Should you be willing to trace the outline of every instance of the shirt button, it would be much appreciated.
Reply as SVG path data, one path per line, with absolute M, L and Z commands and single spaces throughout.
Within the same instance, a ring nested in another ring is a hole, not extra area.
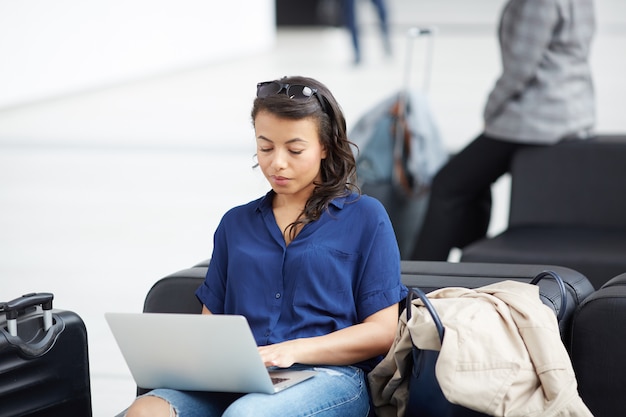
M 280 293 L 276 293 L 275 296 L 276 300 L 277 299 L 281 298 L 281 294 Z

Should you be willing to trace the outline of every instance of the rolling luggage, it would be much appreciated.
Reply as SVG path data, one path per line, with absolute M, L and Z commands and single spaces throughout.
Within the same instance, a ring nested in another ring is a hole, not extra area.
M 0 304 L 0 417 L 28 416 L 33 417 L 54 417 L 58 416 L 87 417 L 92 416 L 86 328 L 81 318 L 74 312 L 52 309 L 53 293 L 33 293 Z
M 349 133 L 349 139 L 359 147 L 356 155 L 358 184 L 363 193 L 377 198 L 386 208 L 391 220 L 398 242 L 402 259 L 408 259 L 412 252 L 414 242 L 420 230 L 427 206 L 430 185 L 432 178 L 448 158 L 436 124 L 430 110 L 426 94 L 428 87 L 433 45 L 434 29 L 411 28 L 407 33 L 407 47 L 403 86 L 401 90 L 377 104 L 358 120 Z M 426 55 L 422 91 L 416 91 L 410 87 L 412 53 L 415 39 L 424 36 L 429 41 Z

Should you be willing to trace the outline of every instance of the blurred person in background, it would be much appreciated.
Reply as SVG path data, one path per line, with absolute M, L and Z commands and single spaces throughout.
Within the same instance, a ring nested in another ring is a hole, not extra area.
M 485 236 L 488 229 L 491 213 L 490 187 L 496 180 L 509 171 L 512 159 L 516 152 L 526 147 L 549 146 L 565 140 L 578 140 L 590 137 L 595 123 L 595 99 L 589 60 L 591 43 L 595 32 L 594 0 L 510 0 L 505 4 L 501 14 L 498 35 L 501 56 L 502 72 L 488 98 L 484 112 L 484 131 L 465 148 L 449 160 L 433 179 L 428 209 L 411 258 L 417 260 L 446 261 L 453 247 L 461 248 Z
M 342 0 L 341 6 L 345 25 L 350 32 L 354 54 L 353 64 L 357 65 L 362 61 L 360 35 L 357 20 L 357 14 L 356 5 L 361 0 Z M 389 31 L 388 13 L 385 0 L 371 0 L 374 6 L 379 20 L 381 35 L 385 54 L 390 56 L 392 52 Z

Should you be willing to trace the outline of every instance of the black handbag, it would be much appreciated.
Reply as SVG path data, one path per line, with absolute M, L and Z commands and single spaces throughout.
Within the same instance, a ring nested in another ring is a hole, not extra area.
M 407 361 L 411 369 L 409 385 L 409 399 L 404 417 L 482 417 L 487 415 L 450 402 L 446 399 L 437 380 L 435 372 L 435 367 L 440 351 L 420 349 L 413 342 L 411 359 Z M 411 316 L 412 300 L 416 297 L 420 298 L 433 320 L 438 332 L 439 338 L 442 343 L 445 335 L 445 329 L 436 311 L 428 298 L 421 289 L 415 287 L 410 289 L 409 293 L 406 298 L 406 305 L 407 323 Z M 551 277 L 557 282 L 561 295 L 561 304 L 556 318 L 560 321 L 566 311 L 567 295 L 564 283 L 559 275 L 551 271 L 544 271 L 533 278 L 530 283 L 535 284 L 547 277 Z

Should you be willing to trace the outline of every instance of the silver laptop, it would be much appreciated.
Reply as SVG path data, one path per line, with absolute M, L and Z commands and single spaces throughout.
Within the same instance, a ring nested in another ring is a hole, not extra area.
M 271 394 L 280 391 L 315 375 L 314 371 L 273 370 L 269 373 L 262 360 L 247 321 L 243 316 L 229 315 L 173 314 L 150 313 L 105 313 L 105 317 L 134 379 L 138 386 L 146 389 L 169 388 L 182 390 L 250 393 L 254 392 Z

